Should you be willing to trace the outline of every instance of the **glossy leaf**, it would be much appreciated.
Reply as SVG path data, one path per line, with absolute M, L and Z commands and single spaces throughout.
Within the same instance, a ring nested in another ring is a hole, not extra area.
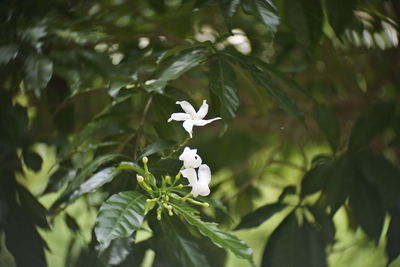
M 327 266 L 325 248 L 326 245 L 313 225 L 312 225 L 305 220 L 302 225 L 298 224 L 295 214 L 291 213 L 277 228 L 270 237 L 264 251 L 261 266 L 266 267 L 294 266 L 299 267 L 320 267 Z
M 34 90 L 36 96 L 40 97 L 41 93 L 41 89 L 45 88 L 50 80 L 52 76 L 53 72 L 53 62 L 49 59 L 45 57 L 36 55 L 31 55 L 26 59 L 24 68 L 25 74 L 24 80 L 26 88 Z
M 278 202 L 279 203 L 274 203 L 265 205 L 251 212 L 245 216 L 243 218 L 239 224 L 235 229 L 236 230 L 246 229 L 256 227 L 260 225 L 274 215 L 282 210 L 286 207 L 287 207 L 286 204 Z
M 335 114 L 333 110 L 323 105 L 315 104 L 314 109 L 314 117 L 319 127 L 325 136 L 334 152 L 337 151 L 340 140 L 340 128 L 339 123 Z
M 126 191 L 113 195 L 108 199 L 104 203 L 100 208 L 96 221 L 95 231 L 96 237 L 100 245 L 100 251 L 108 247 L 111 241 L 117 238 L 125 238 L 130 236 L 141 227 L 144 217 L 144 207 L 146 200 L 145 196 L 135 191 Z
M 222 12 L 226 18 L 230 18 L 231 17 L 236 13 L 238 5 L 240 4 L 240 0 L 219 0 L 220 7 Z
M 133 171 L 143 176 L 145 176 L 145 172 L 143 168 L 140 167 L 137 163 L 133 162 L 122 161 L 115 169 L 114 171 L 117 172 L 126 170 L 129 171 Z
M 252 14 L 259 18 L 264 24 L 266 26 L 273 32 L 277 32 L 277 26 L 279 25 L 280 21 L 280 20 L 277 14 L 277 10 L 275 6 L 271 0 L 241 0 L 242 2 L 243 9 L 247 12 Z
M 231 233 L 223 231 L 219 229 L 217 224 L 213 223 L 203 222 L 199 217 L 196 210 L 188 206 L 180 204 L 172 203 L 175 212 L 180 215 L 190 224 L 194 226 L 198 229 L 201 234 L 207 237 L 216 245 L 223 248 L 228 249 L 233 253 L 236 257 L 245 259 L 253 264 L 252 256 L 253 252 L 243 241 L 239 240 L 236 236 Z
M 232 67 L 226 62 L 223 59 L 217 58 L 210 63 L 209 74 L 209 88 L 212 93 L 216 95 L 215 99 L 218 103 L 215 105 L 219 107 L 218 113 L 222 118 L 228 121 L 234 118 L 236 114 L 240 102 L 237 93 L 237 86 L 235 73 Z
M 204 47 L 197 47 L 183 50 L 178 53 L 167 58 L 161 62 L 159 67 L 154 73 L 144 84 L 144 88 L 148 91 L 154 91 L 158 93 L 163 93 L 163 91 L 168 82 L 178 78 L 184 73 L 190 69 L 200 64 L 205 58 Z
M 175 146 L 175 142 L 171 141 L 163 140 L 161 140 L 150 144 L 143 149 L 138 157 L 140 159 L 146 156 L 146 157 L 165 150 L 172 147 L 174 144 Z
M 18 54 L 18 46 L 14 44 L 9 44 L 11 45 L 6 45 L 0 46 L 0 65 L 2 64 L 6 64 L 12 60 L 15 59 Z
M 96 173 L 91 177 L 80 185 L 78 189 L 73 192 L 69 200 L 70 201 L 72 201 L 85 194 L 89 192 L 94 192 L 105 184 L 111 182 L 114 177 L 119 173 L 115 172 L 115 167 L 110 167 L 105 169 L 104 169 Z
M 113 266 L 121 264 L 128 256 L 131 253 L 132 249 L 135 239 L 131 236 L 124 238 L 117 238 L 111 241 L 109 246 L 108 247 L 108 248 L 101 252 L 99 256 L 101 261 L 103 262 L 105 266 Z

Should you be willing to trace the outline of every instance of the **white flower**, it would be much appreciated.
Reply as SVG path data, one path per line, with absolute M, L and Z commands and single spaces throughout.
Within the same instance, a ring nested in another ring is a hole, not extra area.
M 184 163 L 184 167 L 187 168 L 197 168 L 201 165 L 202 161 L 200 157 L 200 156 L 197 155 L 197 149 L 190 149 L 189 147 L 185 147 L 185 148 L 182 154 L 180 155 L 179 160 L 183 161 Z
M 199 110 L 196 112 L 192 105 L 189 102 L 185 101 L 177 101 L 176 104 L 180 104 L 185 113 L 173 113 L 169 119 L 168 118 L 168 122 L 169 122 L 173 120 L 178 121 L 184 121 L 183 124 L 184 129 L 188 132 L 191 138 L 192 138 L 192 132 L 193 126 L 203 126 L 221 118 L 219 117 L 207 120 L 203 120 L 203 119 L 206 115 L 208 112 L 208 105 L 204 99 L 203 103 Z
M 198 176 L 194 168 L 189 168 L 182 170 L 181 171 L 183 177 L 187 178 L 189 182 L 189 186 L 193 187 L 192 188 L 191 193 L 195 198 L 199 195 L 204 196 L 206 196 L 210 194 L 209 184 L 211 180 L 211 173 L 210 168 L 205 164 L 201 164 L 198 170 Z

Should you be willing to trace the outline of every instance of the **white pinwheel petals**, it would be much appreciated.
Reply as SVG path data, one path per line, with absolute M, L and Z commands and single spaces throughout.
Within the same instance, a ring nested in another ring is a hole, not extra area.
M 184 167 L 187 168 L 197 168 L 201 165 L 202 161 L 200 157 L 200 156 L 197 155 L 197 149 L 190 149 L 189 147 L 185 147 L 185 148 L 182 154 L 180 155 L 179 160 L 183 161 L 184 163 Z
M 172 116 L 168 119 L 168 123 L 169 122 L 173 120 L 178 121 L 184 121 L 183 124 L 184 129 L 188 132 L 191 138 L 192 138 L 193 126 L 203 126 L 221 118 L 220 117 L 212 118 L 214 119 L 204 120 L 204 118 L 208 112 L 208 105 L 206 101 L 207 100 L 203 100 L 203 103 L 199 110 L 196 112 L 192 105 L 189 102 L 185 101 L 177 101 L 176 104 L 179 104 L 181 107 L 185 112 L 186 113 L 174 113 L 170 115 Z
M 191 168 L 185 169 L 181 171 L 183 177 L 187 178 L 189 182 L 189 186 L 191 186 L 192 187 L 191 194 L 195 197 L 199 196 L 198 195 L 202 196 L 206 196 L 210 194 L 209 184 L 211 180 L 211 173 L 210 169 L 206 164 L 202 164 L 199 168 L 197 176 L 195 169 Z

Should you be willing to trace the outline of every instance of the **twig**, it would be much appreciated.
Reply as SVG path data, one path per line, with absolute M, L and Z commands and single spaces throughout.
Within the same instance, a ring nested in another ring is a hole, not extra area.
M 150 107 L 151 103 L 152 103 L 153 95 L 150 95 L 150 96 L 147 101 L 144 108 L 139 125 L 139 127 L 136 135 L 135 136 L 135 140 L 133 150 L 133 157 L 136 161 L 138 148 L 141 136 L 142 136 L 145 122 L 145 119 Z
M 236 193 L 229 197 L 225 197 L 222 201 L 224 203 L 228 202 L 230 200 L 238 195 L 244 191 L 256 180 L 260 178 L 264 171 L 267 166 L 271 164 L 274 160 L 274 158 L 278 153 L 279 152 L 282 145 L 279 145 L 272 151 L 270 156 L 268 158 L 264 163 L 262 167 L 261 167 L 256 175 L 249 179 L 244 182 L 241 186 Z
M 166 159 L 170 158 L 176 153 L 180 150 L 189 142 L 191 138 L 189 137 L 187 138 L 175 149 L 169 154 L 165 157 L 164 157 L 161 159 Z

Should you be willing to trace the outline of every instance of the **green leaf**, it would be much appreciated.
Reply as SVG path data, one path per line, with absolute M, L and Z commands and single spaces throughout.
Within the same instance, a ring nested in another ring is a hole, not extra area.
M 364 151 L 357 154 L 356 159 L 356 163 L 363 177 L 375 187 L 379 190 L 380 195 L 387 210 L 391 208 L 396 207 L 400 200 L 400 169 L 397 167 L 386 158 L 382 155 L 375 155 L 368 151 Z
M 355 177 L 355 168 L 354 163 L 352 159 L 349 155 L 345 154 L 334 162 L 329 173 L 328 172 L 327 179 L 323 191 L 323 195 L 325 198 L 327 205 L 331 207 L 331 214 L 333 215 L 346 200 L 349 197 L 351 184 L 352 184 Z
M 304 117 L 303 113 L 299 110 L 295 102 L 293 102 L 281 88 L 275 83 L 271 77 L 262 67 L 258 61 L 250 56 L 245 56 L 230 52 L 225 54 L 231 59 L 232 59 L 233 63 L 241 65 L 243 69 L 247 70 L 251 75 L 256 84 L 263 88 L 267 94 L 275 99 L 280 107 L 293 116 L 301 122 L 304 122 Z M 262 66 L 266 63 L 262 62 Z
M 375 240 L 376 244 L 378 244 L 381 234 L 385 217 L 385 212 L 383 208 L 381 199 L 376 188 L 370 184 L 366 180 L 359 176 L 358 175 L 354 181 L 350 197 L 350 203 L 353 212 L 357 221 L 366 234 Z
M 113 195 L 102 204 L 96 219 L 95 233 L 97 239 L 100 244 L 100 250 L 107 248 L 112 240 L 116 238 L 123 238 L 131 236 L 135 230 L 140 229 L 144 218 L 144 207 L 146 200 L 145 196 L 135 191 L 127 191 Z
M 79 188 L 73 192 L 69 199 L 70 203 L 71 202 L 83 195 L 89 192 L 93 192 L 105 184 L 110 182 L 114 179 L 113 178 L 119 173 L 114 171 L 116 167 L 111 167 L 104 169 L 96 173 L 91 177 L 79 186 Z
M 17 57 L 18 53 L 18 46 L 14 44 L 8 44 L 10 45 L 6 45 L 0 46 L 0 65 L 5 64 L 6 64 Z
M 223 59 L 217 58 L 210 63 L 209 74 L 209 87 L 211 92 L 217 96 L 214 98 L 218 103 L 215 105 L 219 107 L 217 114 L 221 116 L 225 120 L 229 121 L 233 119 L 236 115 L 237 110 L 239 106 L 239 98 L 237 94 L 237 85 L 235 73 L 232 67 L 225 61 Z
M 286 19 L 294 34 L 300 43 L 313 47 L 317 44 L 322 34 L 323 18 L 323 14 L 320 0 L 301 0 L 295 1 L 285 0 L 285 7 Z
M 287 196 L 294 195 L 296 194 L 297 190 L 295 185 L 289 185 L 287 186 L 283 189 L 281 194 L 279 195 L 278 202 L 283 202 Z
M 328 16 L 329 21 L 333 29 L 338 37 L 340 37 L 346 28 L 354 17 L 354 10 L 357 4 L 357 0 L 327 0 L 326 3 L 326 8 Z
M 104 263 L 105 266 L 113 266 L 121 264 L 128 256 L 131 253 L 132 249 L 135 239 L 131 236 L 124 238 L 117 238 L 111 241 L 109 246 L 105 250 L 101 252 L 99 256 L 100 260 Z
M 391 123 L 393 117 L 395 113 L 395 107 L 394 103 L 378 103 L 370 109 L 362 113 L 357 120 L 354 125 L 352 129 L 349 144 L 349 150 L 354 151 L 361 150 L 364 146 L 368 145 L 373 138 L 385 130 Z
M 265 205 L 259 208 L 243 217 L 243 218 L 239 224 L 235 229 L 236 230 L 247 229 L 259 226 L 260 225 L 274 215 L 284 209 L 287 205 L 283 203 L 277 202 L 279 203 L 274 203 Z
M 143 168 L 140 167 L 137 163 L 133 162 L 129 162 L 123 161 L 116 167 L 114 171 L 117 172 L 126 170 L 131 171 L 133 171 L 143 176 L 145 176 L 145 172 Z
M 77 170 L 73 169 L 70 169 L 62 166 L 54 172 L 50 177 L 47 183 L 46 189 L 44 190 L 43 194 L 46 194 L 55 192 L 59 190 L 63 185 L 71 180 L 76 176 Z
M 99 167 L 104 164 L 116 159 L 124 155 L 118 154 L 106 154 L 95 159 L 91 162 L 82 168 L 77 175 L 70 180 L 68 185 L 62 194 L 55 202 L 50 209 L 52 210 L 58 208 L 61 204 L 65 203 L 69 203 L 75 200 L 77 196 L 74 196 L 74 191 L 79 190 L 80 187 L 88 177 L 91 177 L 94 171 Z
M 312 194 L 318 191 L 323 189 L 328 177 L 332 171 L 333 159 L 329 158 L 322 161 L 321 161 L 305 174 L 302 180 L 301 187 L 301 196 L 304 197 L 304 196 Z
M 317 207 L 311 206 L 307 206 L 308 210 L 311 212 L 314 217 L 315 221 L 315 225 L 319 231 L 324 236 L 327 243 L 334 243 L 335 239 L 336 230 L 335 226 L 333 222 L 333 218 L 327 214 L 324 210 Z
M 228 249 L 238 258 L 242 258 L 247 260 L 254 265 L 252 258 L 253 251 L 243 241 L 239 240 L 236 236 L 229 232 L 225 232 L 218 228 L 217 224 L 213 223 L 204 222 L 200 219 L 196 210 L 188 206 L 174 203 L 171 203 L 174 209 L 174 212 L 180 215 L 190 224 L 194 226 L 198 229 L 201 234 L 207 237 L 216 245 L 223 248 Z
M 334 153 L 337 151 L 340 140 L 340 128 L 339 123 L 335 114 L 334 111 L 323 105 L 315 104 L 314 109 L 314 117 L 319 127 L 325 136 L 329 143 Z
M 37 199 L 31 192 L 24 187 L 20 185 L 17 186 L 19 200 L 21 205 L 21 206 L 24 210 L 30 217 L 35 225 L 48 230 L 51 228 L 47 218 L 48 211 L 47 210 Z
M 386 252 L 388 256 L 388 260 L 387 267 L 393 261 L 400 255 L 400 212 L 399 208 L 395 208 L 391 213 L 390 212 L 391 218 L 389 226 L 386 236 L 387 234 Z
M 273 32 L 277 32 L 277 26 L 278 26 L 280 22 L 279 18 L 276 13 L 277 10 L 275 6 L 271 0 L 240 0 L 242 1 L 242 5 L 245 12 L 250 13 L 258 17 L 264 24 L 268 28 Z
M 46 267 L 47 265 L 44 250 L 45 243 L 37 231 L 33 222 L 21 208 L 15 205 L 15 206 L 10 207 L 6 225 L 2 226 L 4 230 L 6 247 L 14 257 L 16 266 L 26 267 L 30 266 L 41 267 Z
M 41 170 L 43 160 L 39 154 L 35 152 L 27 150 L 24 150 L 23 152 L 23 156 L 24 162 L 27 167 L 35 172 L 37 172 Z
M 322 267 L 327 266 L 325 248 L 326 245 L 313 225 L 312 225 L 305 220 L 301 226 L 297 222 L 296 217 L 293 211 L 277 228 L 270 237 L 264 251 L 261 266 L 266 267 L 294 266 L 299 267 Z
M 152 155 L 156 153 L 161 152 L 169 148 L 170 148 L 176 144 L 174 141 L 161 140 L 156 142 L 155 142 L 147 146 L 143 149 L 138 157 L 138 159 L 140 159 L 146 156 L 146 157 Z
M 50 80 L 52 76 L 53 72 L 53 62 L 49 59 L 43 56 L 38 55 L 34 54 L 28 57 L 25 62 L 24 69 L 25 77 L 24 75 L 24 80 L 26 88 L 34 90 L 36 96 L 39 97 L 41 96 L 41 89 L 45 88 Z
M 154 91 L 158 93 L 163 93 L 165 87 L 168 83 L 170 81 L 178 78 L 184 73 L 190 69 L 200 64 L 206 57 L 205 51 L 204 47 L 197 47 L 193 48 L 191 47 L 181 51 L 176 54 L 169 57 L 162 61 L 159 66 L 153 74 L 144 84 L 144 88 L 149 92 Z
M 66 212 L 65 215 L 64 219 L 67 226 L 73 233 L 78 233 L 80 231 L 80 227 L 78 223 L 76 222 L 75 218 L 70 215 Z
M 185 230 L 185 225 L 173 218 L 169 218 L 168 216 L 164 216 L 160 224 L 162 233 L 162 241 L 169 244 L 165 248 L 169 254 L 173 255 L 176 261 L 179 266 L 196 267 L 208 267 L 209 265 L 206 258 L 204 254 L 200 249 L 197 240 L 190 238 L 190 234 Z
M 225 18 L 231 18 L 236 13 L 238 5 L 240 4 L 240 0 L 219 0 L 220 8 Z

